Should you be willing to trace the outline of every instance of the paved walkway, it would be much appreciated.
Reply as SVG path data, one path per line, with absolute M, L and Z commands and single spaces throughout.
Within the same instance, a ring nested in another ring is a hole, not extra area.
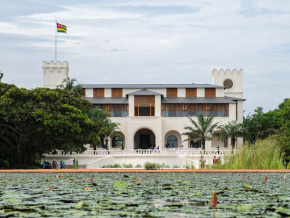
M 156 170 L 134 169 L 80 169 L 76 170 L 72 169 L 35 169 L 34 170 L 28 169 L 15 169 L 11 170 L 0 170 L 0 173 L 150 173 L 203 173 L 290 173 L 290 170 L 211 170 L 203 169 L 205 170 L 196 169 L 190 170 L 192 169 L 168 169 Z

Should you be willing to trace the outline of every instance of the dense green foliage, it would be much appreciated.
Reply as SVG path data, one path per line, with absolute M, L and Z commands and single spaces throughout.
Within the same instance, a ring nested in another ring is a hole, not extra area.
M 215 123 L 213 122 L 214 116 L 212 116 L 204 117 L 203 114 L 198 114 L 197 117 L 197 122 L 195 121 L 190 117 L 188 117 L 192 125 L 193 126 L 186 126 L 185 129 L 190 131 L 183 133 L 183 135 L 188 135 L 189 140 L 192 139 L 195 141 L 201 141 L 202 145 L 202 149 L 205 150 L 205 142 L 206 140 L 210 140 L 212 139 L 211 137 L 215 129 L 218 125 L 218 123 Z
M 34 163 L 36 154 L 40 155 L 57 149 L 80 152 L 84 150 L 83 144 L 90 143 L 95 145 L 99 143 L 99 139 L 98 135 L 102 133 L 103 127 L 102 123 L 93 122 L 88 119 L 87 112 L 92 106 L 90 102 L 81 98 L 76 98 L 69 92 L 65 90 L 57 89 L 38 88 L 33 90 L 21 89 L 13 85 L 0 83 L 0 152 L 0 166 L 9 167 L 25 167 Z
M 269 137 L 278 141 L 279 146 L 281 146 L 283 152 L 285 152 L 285 159 L 290 160 L 290 99 L 286 98 L 275 110 L 264 113 L 262 108 L 258 107 L 253 115 L 248 115 L 244 120 L 243 126 L 247 131 L 244 139 L 252 143 L 260 139 L 265 139 Z
M 283 157 L 281 155 L 281 148 L 279 145 L 277 140 L 269 139 L 259 140 L 254 144 L 246 144 L 234 155 L 226 156 L 224 165 L 214 165 L 213 168 L 218 169 L 284 169 L 283 161 Z
M 231 140 L 231 142 L 232 150 L 233 148 L 234 150 L 237 138 L 237 137 L 241 137 L 243 136 L 245 131 L 242 125 L 243 124 L 240 124 L 235 121 L 232 121 L 225 125 L 222 125 L 218 126 L 218 130 L 220 130 L 216 132 L 216 134 L 219 138 L 220 139 L 227 140 L 229 137 Z
M 103 126 L 102 132 L 99 133 L 99 137 L 101 141 L 101 146 L 104 148 L 108 148 L 108 147 L 107 143 L 109 138 L 113 135 L 118 135 L 118 132 L 115 130 L 117 129 L 119 124 L 118 123 L 114 123 L 109 119 L 109 115 L 107 111 L 103 110 L 101 110 L 97 107 L 93 110 L 89 110 L 88 113 L 88 118 L 93 122 L 97 123 L 101 123 Z M 96 149 L 96 146 L 94 146 L 94 149 Z
M 78 81 L 74 78 L 71 79 L 68 77 L 64 79 L 61 85 L 60 85 L 57 87 L 65 90 L 66 90 L 71 93 L 74 97 L 80 97 L 84 94 L 82 90 L 82 86 L 80 84 L 76 84 L 76 85 L 74 84 Z

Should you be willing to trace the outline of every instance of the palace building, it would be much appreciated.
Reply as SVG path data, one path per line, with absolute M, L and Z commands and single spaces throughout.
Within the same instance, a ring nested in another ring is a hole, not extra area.
M 201 149 L 201 144 L 192 140 L 188 140 L 187 136 L 183 135 L 185 126 L 191 125 L 188 117 L 194 118 L 199 114 L 206 116 L 211 115 L 215 115 L 214 122 L 221 124 L 226 124 L 231 121 L 235 120 L 239 123 L 243 123 L 243 80 L 243 70 L 233 70 L 213 69 L 212 74 L 212 84 L 108 84 L 81 84 L 85 94 L 84 98 L 90 101 L 96 109 L 96 107 L 109 113 L 111 121 L 119 124 L 119 130 L 120 134 L 113 136 L 106 142 L 109 149 L 122 149 L 126 150 L 137 149 L 148 149 L 158 145 L 160 149 L 171 148 L 180 148 L 188 150 L 193 149 Z M 63 79 L 68 76 L 69 68 L 67 62 L 43 62 L 44 87 L 55 88 L 62 83 Z M 206 141 L 206 150 L 215 149 L 218 147 L 222 150 L 230 145 L 230 141 L 220 141 L 215 135 L 211 141 Z M 237 141 L 238 146 L 242 144 L 242 140 L 240 137 Z

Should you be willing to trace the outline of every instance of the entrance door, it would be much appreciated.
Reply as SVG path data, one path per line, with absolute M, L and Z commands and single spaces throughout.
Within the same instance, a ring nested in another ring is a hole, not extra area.
M 151 130 L 147 129 L 142 129 L 138 131 L 137 131 L 134 136 L 134 148 L 137 149 L 149 149 L 154 147 L 155 145 L 155 135 Z
M 151 148 L 152 145 L 150 145 L 150 135 L 148 134 L 141 134 L 140 137 L 140 148 L 143 149 L 147 149 Z

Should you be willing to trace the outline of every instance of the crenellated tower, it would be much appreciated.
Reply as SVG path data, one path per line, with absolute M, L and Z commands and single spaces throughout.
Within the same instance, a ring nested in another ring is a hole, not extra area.
M 58 87 L 57 86 L 62 84 L 63 80 L 68 77 L 69 68 L 68 66 L 68 62 L 66 61 L 62 62 L 58 61 L 57 62 L 51 61 L 49 62 L 43 61 L 43 67 L 44 85 L 45 88 L 49 88 L 53 89 Z
M 215 85 L 224 86 L 225 88 L 225 96 L 237 98 L 243 98 L 243 69 L 238 70 L 236 69 L 232 70 L 232 71 L 228 69 L 226 70 L 221 69 L 219 70 L 213 69 L 212 74 L 212 84 Z

